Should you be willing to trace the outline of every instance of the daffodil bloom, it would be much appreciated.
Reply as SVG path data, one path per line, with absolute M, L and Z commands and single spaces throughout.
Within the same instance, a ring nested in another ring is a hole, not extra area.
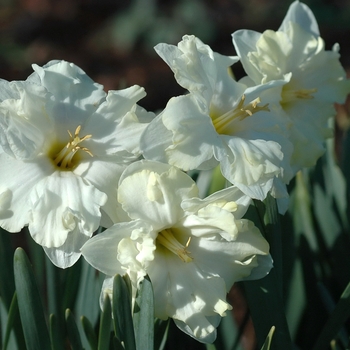
M 277 197 L 288 196 L 284 187 L 290 178 L 289 157 L 291 153 L 291 146 L 286 136 L 288 126 L 285 119 L 280 117 L 282 110 L 278 104 L 280 92 L 285 82 L 281 80 L 249 88 L 245 85 L 235 81 L 229 73 L 229 67 L 237 61 L 236 57 L 223 56 L 213 51 L 194 36 L 184 36 L 178 46 L 163 44 L 156 45 L 156 50 L 174 72 L 178 83 L 190 92 L 186 95 L 172 98 L 162 112 L 149 124 L 141 138 L 141 148 L 145 158 L 169 163 L 186 171 L 194 169 L 203 170 L 213 168 L 219 163 L 222 173 L 226 179 L 252 198 L 263 200 L 270 190 Z
M 118 201 L 130 218 L 129 222 L 117 223 L 112 227 L 90 239 L 82 248 L 82 254 L 91 265 L 109 276 L 128 273 L 135 290 L 146 274 L 150 277 L 154 291 L 155 305 L 155 316 L 161 319 L 173 318 L 177 326 L 183 331 L 202 342 L 214 342 L 216 335 L 216 328 L 225 312 L 231 308 L 226 299 L 226 294 L 235 281 L 262 278 L 271 270 L 272 262 L 269 252 L 269 245 L 251 221 L 242 218 L 251 200 L 235 187 L 222 190 L 204 199 L 199 199 L 196 183 L 186 174 L 177 168 L 163 163 L 143 160 L 130 165 L 121 176 L 118 188 Z M 102 299 L 106 293 L 112 293 L 111 277 L 108 277 L 103 286 Z
M 325 44 L 320 36 L 317 22 L 311 10 L 303 3 L 295 1 L 290 7 L 278 31 L 267 30 L 261 34 L 250 30 L 239 30 L 233 34 L 233 43 L 240 58 L 247 75 L 242 81 L 249 85 L 264 84 L 276 80 L 284 79 L 286 83 L 282 88 L 280 100 L 280 105 L 291 120 L 290 131 L 290 139 L 294 147 L 291 161 L 294 173 L 303 167 L 312 166 L 324 151 L 324 140 L 333 134 L 328 124 L 329 117 L 335 116 L 334 103 L 344 103 L 346 95 L 350 92 L 350 83 L 345 79 L 346 75 L 339 61 L 339 46 L 335 44 L 331 51 L 325 50 Z
M 33 64 L 34 73 L 25 81 L 0 81 L 0 226 L 11 232 L 17 232 L 27 225 L 34 240 L 43 247 L 51 260 L 60 267 L 70 266 L 79 258 L 81 246 L 90 238 L 95 230 L 99 227 L 102 214 L 104 226 L 109 226 L 118 219 L 115 215 L 116 197 L 116 188 L 120 175 L 127 165 L 140 156 L 139 137 L 151 116 L 135 104 L 145 95 L 143 88 L 136 86 L 123 90 L 105 93 L 102 86 L 92 81 L 79 67 L 64 61 L 53 61 L 42 67 Z

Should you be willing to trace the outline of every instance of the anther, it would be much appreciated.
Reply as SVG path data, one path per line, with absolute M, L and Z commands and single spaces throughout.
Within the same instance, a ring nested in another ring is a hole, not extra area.
M 81 128 L 80 124 L 76 129 L 73 136 L 71 132 L 68 129 L 67 131 L 70 137 L 70 141 L 67 144 L 56 156 L 54 160 L 54 163 L 61 168 L 66 169 L 71 168 L 73 164 L 72 165 L 72 160 L 75 154 L 80 150 L 85 152 L 92 157 L 93 155 L 88 148 L 79 146 L 80 143 L 92 137 L 92 135 L 87 135 L 81 138 L 80 139 L 79 135 Z

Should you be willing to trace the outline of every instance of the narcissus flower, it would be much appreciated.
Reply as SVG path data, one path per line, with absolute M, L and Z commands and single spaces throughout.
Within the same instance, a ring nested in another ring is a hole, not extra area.
M 102 86 L 92 81 L 79 67 L 64 61 L 53 61 L 42 67 L 33 64 L 34 73 L 25 81 L 0 81 L 0 226 L 11 232 L 18 232 L 27 224 L 34 240 L 43 247 L 52 261 L 60 267 L 70 266 L 79 258 L 81 247 L 99 226 L 102 212 L 107 226 L 118 219 L 115 215 L 116 197 L 116 186 L 120 175 L 127 165 L 139 157 L 139 137 L 151 116 L 135 104 L 145 95 L 143 88 L 136 86 L 123 90 L 105 93 Z
M 226 179 L 252 198 L 263 200 L 269 191 L 276 197 L 288 196 L 283 184 L 289 182 L 291 171 L 289 164 L 289 157 L 291 153 L 291 145 L 286 137 L 287 127 L 286 120 L 280 117 L 279 113 L 283 112 L 278 103 L 280 92 L 285 81 L 281 80 L 249 88 L 245 85 L 235 81 L 229 73 L 229 67 L 237 61 L 236 57 L 223 56 L 213 51 L 194 36 L 184 36 L 178 46 L 163 44 L 156 45 L 156 50 L 174 72 L 178 83 L 189 91 L 188 95 L 172 98 L 164 109 L 149 125 L 141 137 L 141 148 L 145 158 L 169 163 L 186 171 L 194 169 L 203 170 L 213 168 L 219 163 L 222 173 Z
M 238 189 L 233 187 L 218 192 L 204 199 L 198 199 L 198 189 L 194 181 L 186 174 L 177 168 L 166 164 L 145 160 L 131 164 L 122 175 L 118 188 L 118 200 L 131 221 L 117 224 L 90 239 L 82 248 L 82 254 L 91 265 L 109 276 L 128 273 L 135 290 L 146 274 L 150 277 L 154 291 L 155 303 L 155 316 L 161 319 L 173 318 L 177 326 L 183 331 L 202 342 L 211 342 L 215 340 L 217 327 L 221 318 L 231 307 L 226 301 L 226 294 L 235 281 L 262 278 L 271 270 L 272 262 L 269 252 L 269 245 L 251 221 L 242 218 L 251 200 Z M 111 293 L 111 278 L 105 281 L 102 293 Z
M 345 79 L 346 75 L 339 61 L 339 46 L 335 44 L 331 51 L 326 51 L 324 42 L 320 36 L 317 22 L 312 12 L 305 4 L 295 1 L 290 7 L 278 31 L 267 30 L 262 34 L 249 30 L 239 30 L 233 34 L 233 43 L 240 58 L 247 75 L 242 81 L 249 85 L 263 84 L 282 79 L 286 82 L 281 91 L 280 104 L 283 109 L 291 120 L 290 131 L 290 139 L 295 147 L 291 160 L 294 173 L 303 167 L 312 166 L 324 151 L 324 140 L 332 135 L 327 119 L 335 115 L 334 103 L 344 103 L 346 95 L 350 92 L 350 83 Z

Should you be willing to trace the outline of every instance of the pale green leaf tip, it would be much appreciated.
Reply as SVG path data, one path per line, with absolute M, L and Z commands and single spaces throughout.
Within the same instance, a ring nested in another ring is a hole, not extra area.
M 275 331 L 275 326 L 272 326 L 269 332 L 261 350 L 269 350 L 271 346 L 272 339 Z

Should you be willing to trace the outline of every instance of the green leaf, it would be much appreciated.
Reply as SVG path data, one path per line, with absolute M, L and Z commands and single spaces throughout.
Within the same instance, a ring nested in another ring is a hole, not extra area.
M 59 350 L 64 349 L 64 345 L 63 336 L 61 332 L 61 328 L 60 328 L 58 323 L 57 316 L 53 314 L 51 314 L 49 320 L 50 329 L 51 349 L 54 350 Z
M 156 319 L 154 323 L 154 327 L 155 331 L 154 341 L 155 345 L 154 344 L 154 349 L 164 350 L 167 340 L 169 330 L 170 320 L 171 319 L 166 320 L 166 321 L 158 319 Z
M 320 265 L 312 251 L 307 239 L 304 235 L 300 235 L 300 239 L 299 252 L 302 264 L 303 284 L 307 301 L 303 319 L 303 326 L 301 331 L 305 338 L 303 342 L 309 350 L 313 346 L 321 331 L 324 321 L 328 315 L 320 295 L 318 287 L 318 279 L 317 269 Z
M 101 314 L 99 330 L 98 345 L 98 350 L 102 350 L 109 349 L 110 339 L 111 330 L 112 316 L 111 303 L 110 299 L 108 295 L 107 294 L 104 300 L 103 309 L 103 310 Z
M 255 205 L 257 209 L 261 224 L 260 228 L 267 241 L 269 242 L 270 248 L 270 253 L 273 258 L 274 264 L 274 269 L 278 279 L 278 288 L 279 286 L 281 297 L 283 293 L 283 282 L 282 278 L 283 274 L 282 269 L 283 264 L 282 247 L 282 233 L 280 224 L 280 220 L 276 203 L 276 200 L 271 196 L 269 194 L 263 203 L 259 201 L 254 201 Z
M 69 298 L 71 303 L 73 303 L 75 312 L 78 316 L 83 315 L 88 318 L 93 325 L 97 325 L 101 312 L 99 300 L 102 284 L 104 278 L 103 274 L 99 273 L 83 259 L 79 259 L 78 263 L 79 263 L 78 270 L 71 270 L 78 264 L 75 264 L 70 268 L 70 272 L 67 276 L 66 285 L 70 290 L 70 292 L 67 291 L 66 295 L 70 294 Z M 81 335 L 82 344 L 84 348 L 89 348 L 90 346 L 85 336 L 81 323 L 79 321 L 78 328 Z M 71 282 L 74 288 L 70 287 Z
M 79 294 L 79 286 L 82 286 L 88 289 L 88 287 L 82 284 L 82 280 L 85 275 L 82 266 L 85 261 L 80 258 L 74 265 L 69 268 L 64 270 L 64 276 L 63 283 L 62 287 L 63 293 L 59 299 L 62 306 L 62 310 L 66 310 L 67 308 L 71 308 L 76 305 Z M 87 303 L 91 302 L 90 298 Z M 73 309 L 77 312 L 79 310 Z M 77 314 L 82 314 L 81 312 Z M 62 270 L 59 271 L 62 272 Z
M 313 221 L 313 216 L 311 208 L 312 206 L 312 199 L 310 195 L 309 177 L 307 170 L 297 172 L 295 179 L 295 187 L 291 194 L 290 199 L 290 211 L 292 215 L 293 219 L 294 233 L 296 235 L 304 234 L 307 238 L 310 245 L 313 250 L 317 249 L 317 244 Z
M 288 326 L 284 310 L 285 308 L 283 298 L 283 280 L 282 261 L 283 263 L 281 236 L 282 235 L 275 201 L 272 197 L 268 197 L 264 203 L 255 201 L 257 216 L 254 221 L 260 229 L 270 245 L 270 250 L 274 263 L 274 267 L 266 277 L 259 280 L 243 282 L 257 338 L 258 346 L 262 347 L 265 341 L 266 337 L 272 326 L 276 327 L 274 342 L 271 349 L 279 350 L 281 349 L 288 350 L 293 348 Z
M 15 321 L 18 317 L 19 315 L 18 311 L 17 294 L 15 293 L 12 300 L 8 314 L 8 317 L 6 327 L 3 349 L 4 350 L 8 349 L 7 348 L 11 333 L 11 332 L 14 327 Z
M 17 293 L 15 292 L 13 296 L 11 304 L 7 315 L 7 319 L 3 349 L 6 350 L 10 343 L 11 331 L 13 330 L 15 334 L 15 340 L 17 344 L 18 349 L 25 349 L 25 341 L 21 322 L 19 312 L 18 306 Z
M 83 350 L 83 349 L 78 328 L 76 322 L 72 313 L 68 308 L 65 313 L 67 332 L 68 336 L 71 346 L 72 350 Z
M 263 350 L 270 350 L 272 339 L 275 331 L 275 327 L 273 326 L 272 326 L 264 343 L 262 348 L 260 349 Z
M 119 274 L 114 277 L 113 286 L 113 302 L 112 306 L 114 321 L 114 326 L 116 335 L 119 340 L 124 343 L 126 350 L 136 350 L 136 345 L 135 340 L 134 329 L 131 310 L 131 298 L 128 284 Z
M 81 318 L 81 322 L 86 336 L 88 340 L 91 350 L 96 350 L 98 345 L 97 337 L 96 336 L 95 332 L 91 323 L 85 316 L 82 316 Z
M 114 336 L 112 339 L 113 349 L 116 350 L 125 350 L 125 349 L 121 342 L 118 338 Z
M 26 345 L 28 350 L 47 349 L 51 348 L 48 330 L 46 323 L 42 304 L 39 292 L 30 263 L 23 249 L 17 248 L 14 255 L 14 274 L 17 293 L 19 311 L 23 329 Z
M 314 347 L 314 350 L 327 350 L 331 341 L 335 338 L 347 319 L 349 318 L 350 314 L 350 283 L 349 283 L 342 294 L 340 299 L 331 315 L 328 319 Z
M 148 276 L 146 276 L 140 285 L 136 299 L 134 309 L 133 322 L 134 320 L 135 337 L 137 349 L 148 350 L 154 350 L 154 305 L 153 290 L 151 282 Z
M 288 327 L 284 311 L 284 305 L 280 294 L 276 275 L 273 268 L 269 275 L 260 280 L 243 282 L 256 334 L 259 346 L 261 347 L 264 343 L 267 334 L 273 325 L 276 327 L 275 341 L 272 345 L 271 349 L 279 350 L 281 349 L 286 350 L 293 349 Z

